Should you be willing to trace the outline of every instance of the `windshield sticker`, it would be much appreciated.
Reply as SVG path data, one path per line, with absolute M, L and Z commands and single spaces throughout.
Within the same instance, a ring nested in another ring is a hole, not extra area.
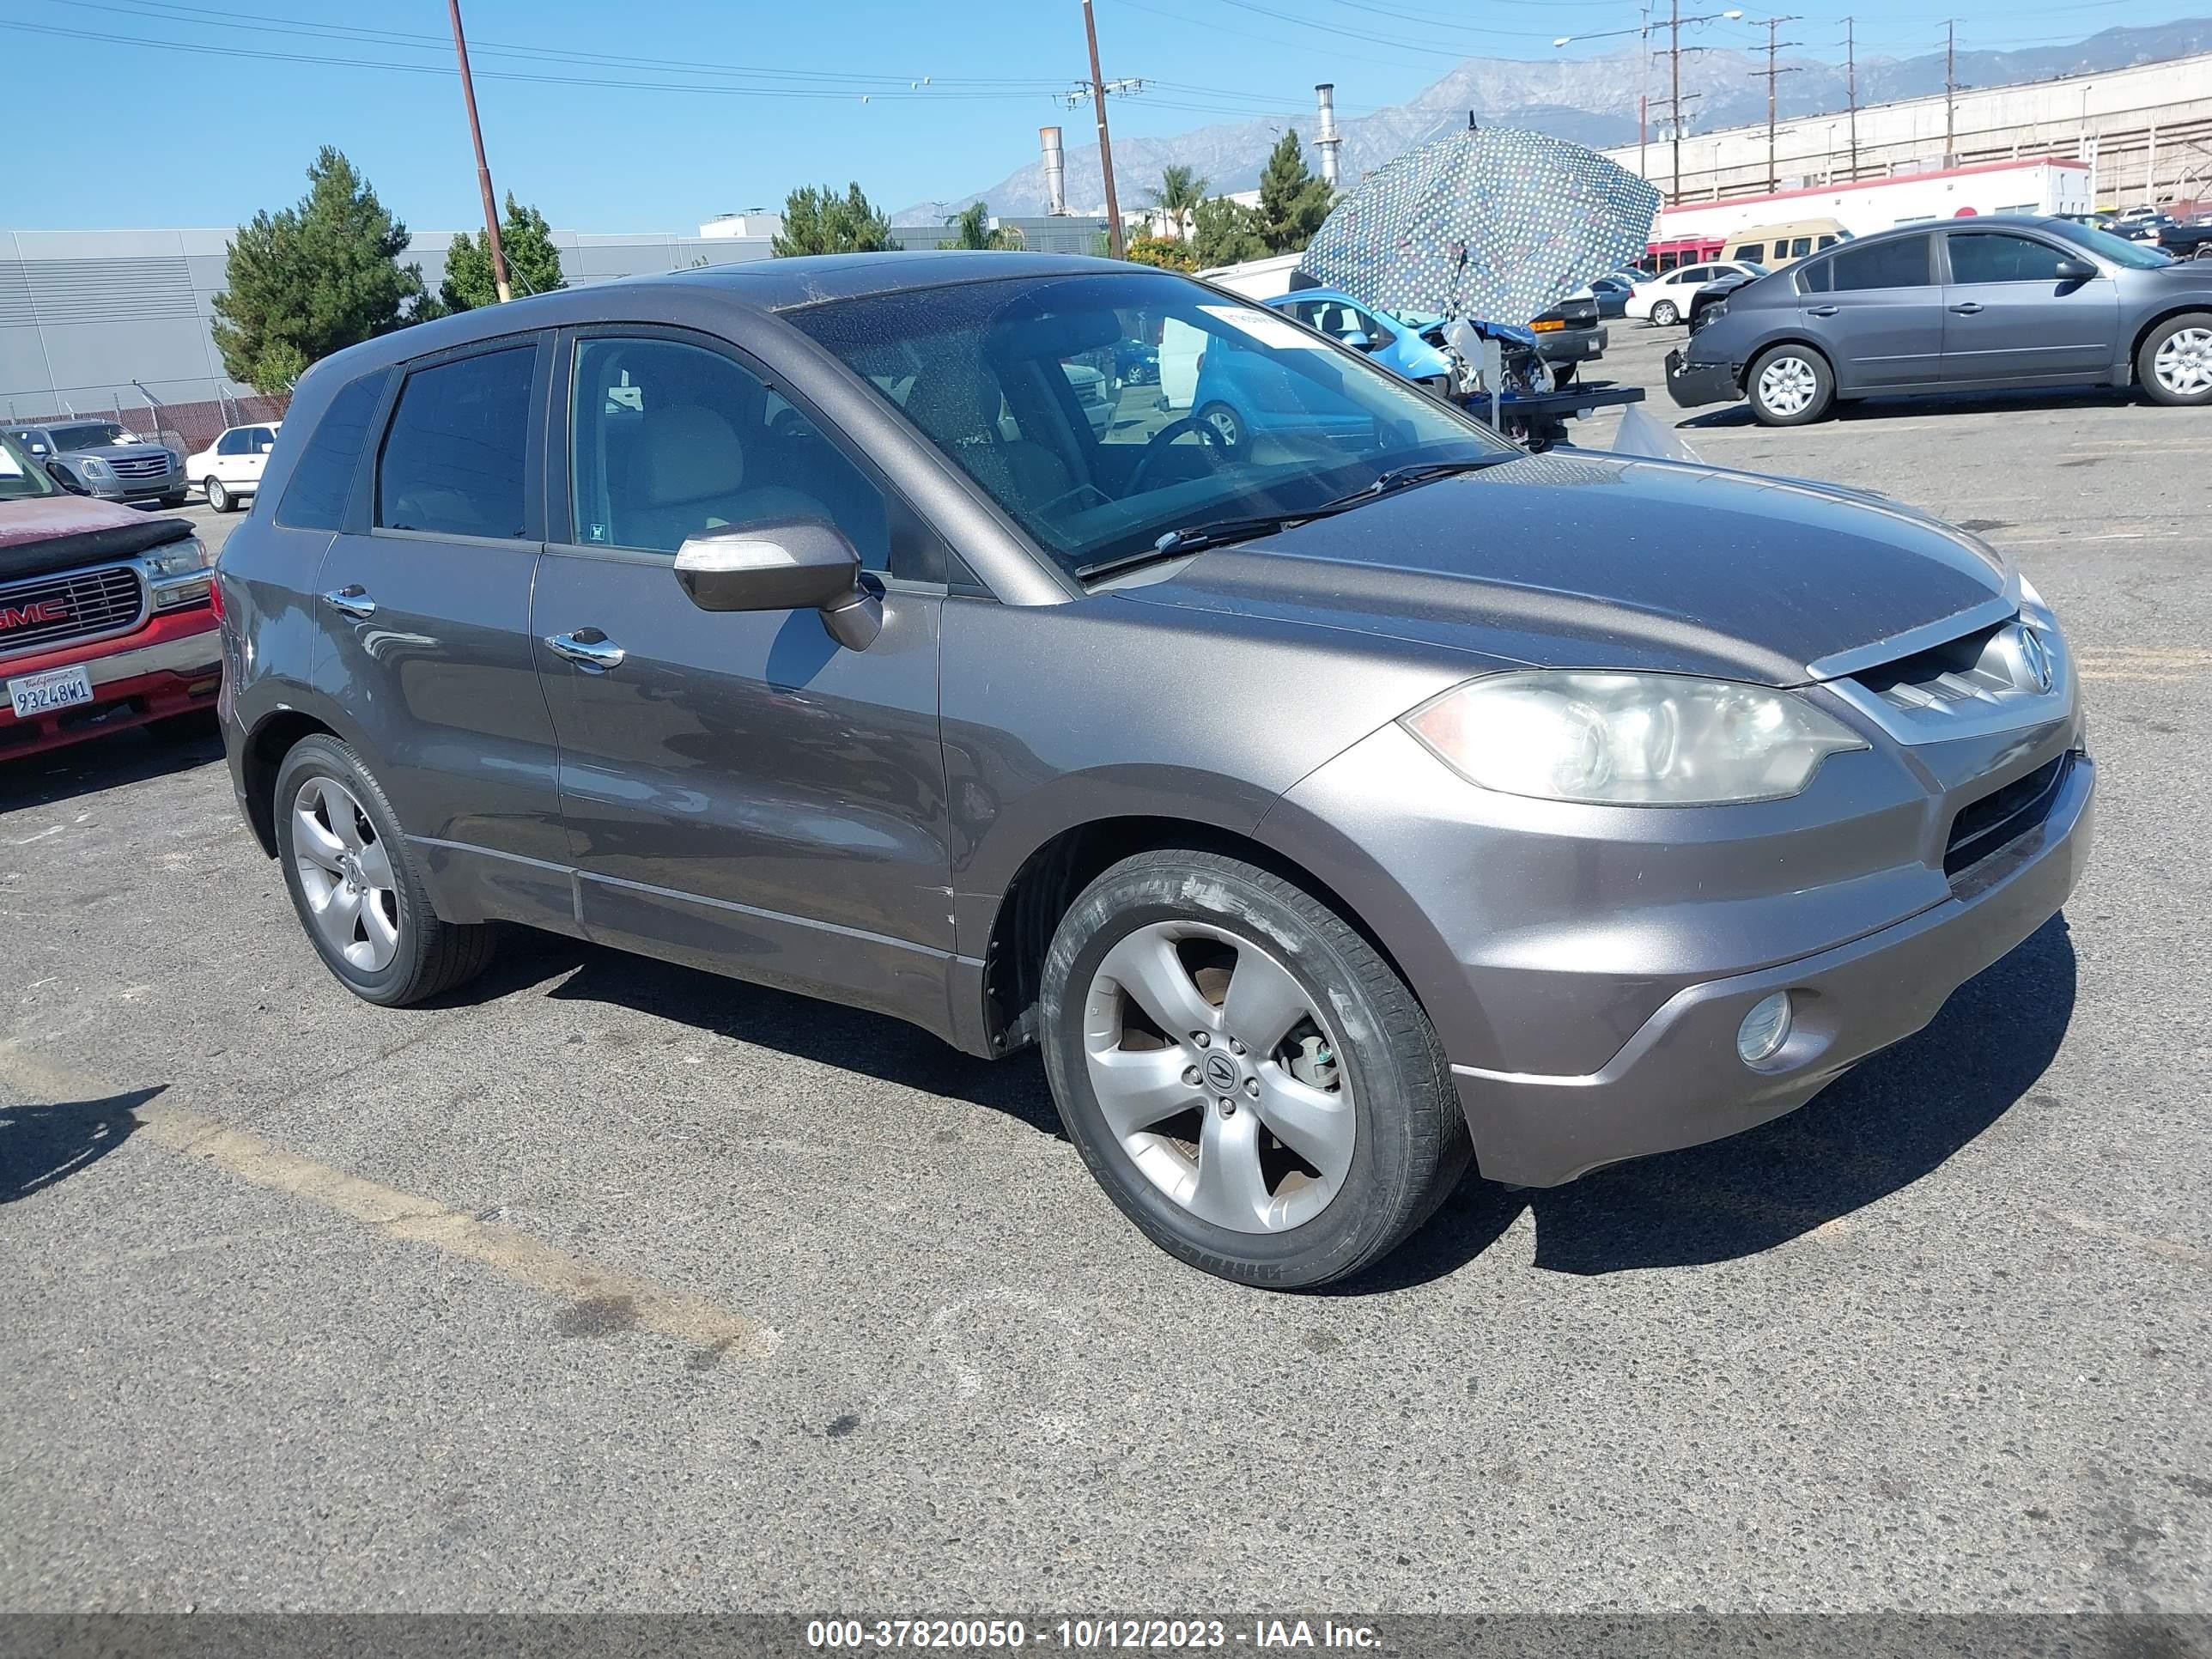
M 1269 311 L 1201 304 L 1199 310 L 1235 328 L 1261 344 L 1279 348 L 1319 350 L 1327 348 L 1327 342 L 1321 336 Z

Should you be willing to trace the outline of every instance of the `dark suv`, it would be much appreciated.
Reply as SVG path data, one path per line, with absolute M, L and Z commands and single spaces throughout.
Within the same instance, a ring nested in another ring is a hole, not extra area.
M 574 289 L 429 323 L 331 357 L 302 379 L 256 507 L 221 554 L 226 738 L 237 795 L 325 965 L 362 998 L 398 1005 L 450 989 L 485 963 L 494 921 L 518 922 L 882 1012 L 986 1057 L 1037 1044 L 1068 1134 L 1114 1200 L 1157 1242 L 1209 1272 L 1274 1286 L 1321 1284 L 1375 1261 L 1432 1211 L 1465 1167 L 1526 1186 L 1733 1132 L 1797 1107 L 1857 1060 L 1899 1040 L 2059 908 L 2087 854 L 2094 782 L 2063 634 L 2019 571 L 1976 538 L 1899 506 L 1805 484 L 1614 456 L 1528 456 L 1365 358 L 1265 309 L 1161 270 L 1034 254 L 910 253 L 785 261 Z M 1165 326 L 1273 358 L 1291 414 L 1231 452 L 1206 422 L 1133 399 L 1102 430 L 1066 373 Z
M 185 505 L 188 482 L 182 457 L 174 449 L 147 441 L 112 420 L 72 420 L 7 428 L 8 433 L 59 483 L 72 493 L 124 502 L 154 501 L 170 509 Z

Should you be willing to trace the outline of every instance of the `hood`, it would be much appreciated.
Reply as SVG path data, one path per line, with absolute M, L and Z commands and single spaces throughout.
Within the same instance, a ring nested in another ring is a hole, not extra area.
M 1200 554 L 1160 580 L 1121 591 L 1133 600 L 1382 635 L 1526 665 L 1705 673 L 1775 684 L 1802 684 L 1927 647 L 2007 615 L 2018 604 L 2017 576 L 2000 556 L 1970 536 L 1897 502 L 1815 484 L 1668 462 L 1552 453 L 1429 484 L 1262 538 Z
M 66 494 L 53 496 L 0 501 L 0 548 L 12 547 L 88 532 L 142 525 L 148 522 L 146 515 L 125 505 Z

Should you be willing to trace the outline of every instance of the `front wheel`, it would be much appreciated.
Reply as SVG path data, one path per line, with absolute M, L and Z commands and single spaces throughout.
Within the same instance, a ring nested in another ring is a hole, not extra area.
M 1224 447 L 1233 455 L 1241 455 L 1249 437 L 1248 430 L 1241 416 L 1225 403 L 1211 402 L 1197 411 L 1196 418 L 1211 428 L 1220 440 Z
M 278 857 L 291 898 L 311 942 L 335 977 L 363 1000 L 391 1007 L 413 1004 L 452 988 L 480 973 L 491 958 L 493 934 L 488 925 L 459 926 L 441 921 L 432 909 L 395 817 L 380 787 L 352 750 L 332 736 L 317 734 L 303 738 L 288 755 L 276 781 L 274 804 Z
M 1652 325 L 1663 327 L 1673 326 L 1680 320 L 1680 312 L 1672 301 L 1662 300 L 1654 304 L 1650 315 L 1650 320 Z
M 220 514 L 231 511 L 232 501 L 228 491 L 220 479 L 210 477 L 204 482 L 204 491 L 210 508 Z
M 1187 1262 L 1236 1282 L 1284 1289 L 1315 1287 L 1356 1273 L 1397 1247 L 1447 1196 L 1469 1160 L 1468 1133 L 1438 1040 L 1409 989 L 1360 934 L 1329 908 L 1291 882 L 1228 856 L 1168 849 L 1139 854 L 1110 867 L 1083 892 L 1060 923 L 1046 960 L 1041 997 L 1046 1068 L 1067 1133 L 1109 1197 L 1156 1243 Z
M 1754 416 L 1761 423 L 1771 426 L 1802 425 L 1818 419 L 1826 413 L 1834 400 L 1834 375 L 1820 353 L 1797 345 L 1774 348 L 1754 362 L 1747 376 L 1747 392 Z
M 2169 405 L 2200 405 L 2212 403 L 2212 313 L 2195 313 L 2172 318 L 2151 331 L 2137 354 L 2137 376 L 2153 401 Z

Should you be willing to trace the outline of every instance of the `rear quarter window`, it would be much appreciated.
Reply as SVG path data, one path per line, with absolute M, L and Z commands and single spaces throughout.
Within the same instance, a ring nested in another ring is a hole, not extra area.
M 276 512 L 276 522 L 287 527 L 336 531 L 343 527 L 345 511 L 370 425 L 389 373 L 379 371 L 350 381 L 336 394 L 300 455 Z

